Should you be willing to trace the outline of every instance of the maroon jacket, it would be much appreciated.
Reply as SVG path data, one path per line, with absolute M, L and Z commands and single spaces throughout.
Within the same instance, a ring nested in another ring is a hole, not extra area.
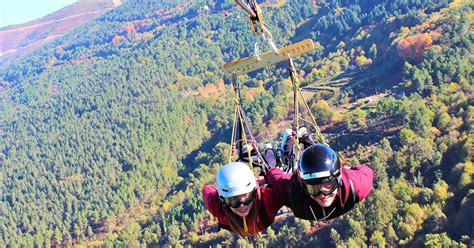
M 259 188 L 256 199 L 257 205 L 259 206 L 256 224 L 254 227 L 254 222 L 247 220 L 248 233 L 257 233 L 262 231 L 272 224 L 277 213 L 282 206 L 279 202 L 275 199 L 271 189 L 267 187 L 262 187 L 264 188 Z M 224 207 L 221 200 L 219 198 L 217 189 L 215 185 L 208 185 L 210 184 L 204 186 L 202 193 L 203 199 L 206 207 L 214 216 L 218 218 L 219 226 L 231 231 L 229 221 L 227 217 L 224 212 Z
M 267 179 L 270 186 L 272 188 L 279 205 L 285 205 L 292 209 L 295 217 L 310 220 L 328 220 L 344 214 L 353 208 L 356 203 L 361 201 L 368 195 L 371 190 L 373 181 L 373 173 L 372 169 L 366 166 L 355 166 L 350 168 L 346 167 L 342 167 L 341 172 L 341 176 L 342 186 L 337 189 L 336 199 L 331 206 L 325 208 L 321 207 L 318 203 L 305 193 L 295 174 L 286 174 L 278 168 L 273 168 L 268 171 Z

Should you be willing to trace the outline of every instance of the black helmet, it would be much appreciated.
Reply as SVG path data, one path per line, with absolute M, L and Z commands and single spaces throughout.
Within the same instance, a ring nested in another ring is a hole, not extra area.
M 304 150 L 300 158 L 298 166 L 298 177 L 301 183 L 309 185 L 314 185 L 328 182 L 336 178 L 340 186 L 341 165 L 337 153 L 333 150 L 327 146 L 320 144 L 314 144 Z

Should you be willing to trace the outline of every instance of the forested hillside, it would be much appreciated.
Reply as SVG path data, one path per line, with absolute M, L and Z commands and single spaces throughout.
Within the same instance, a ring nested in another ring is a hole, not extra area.
M 295 60 L 309 104 L 331 145 L 344 156 L 346 164 L 367 163 L 375 172 L 374 188 L 366 200 L 347 215 L 326 223 L 297 220 L 287 213 L 261 235 L 245 240 L 218 228 L 216 221 L 204 207 L 200 194 L 203 184 L 214 181 L 216 170 L 227 161 L 231 132 L 234 92 L 223 76 L 223 66 L 226 62 L 253 54 L 254 39 L 245 15 L 232 1 L 200 0 L 196 1 L 130 0 L 16 63 L 0 66 L 0 199 L 0 244 L 12 247 L 90 245 L 147 246 L 249 246 L 254 245 L 323 247 L 400 246 L 421 247 L 467 247 L 473 240 L 474 175 L 472 139 L 474 112 L 472 92 L 473 59 L 473 2 L 466 0 L 390 0 L 264 1 L 261 5 L 278 47 L 309 38 L 316 42 L 315 52 Z M 287 70 L 283 64 L 238 78 L 243 85 L 244 106 L 259 141 L 275 143 L 291 117 L 292 94 Z
M 120 4 L 121 0 L 78 0 L 77 2 L 41 18 L 19 25 L 11 25 L 6 27 L 0 28 L 0 63 L 9 63 L 30 53 L 36 49 L 41 47 L 55 39 L 106 12 L 115 6 Z M 30 8 L 28 5 L 24 7 Z

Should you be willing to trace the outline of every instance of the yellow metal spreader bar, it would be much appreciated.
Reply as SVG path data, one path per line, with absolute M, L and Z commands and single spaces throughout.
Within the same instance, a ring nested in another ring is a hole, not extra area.
M 306 39 L 297 43 L 278 49 L 278 53 L 271 51 L 261 54 L 257 58 L 256 56 L 248 57 L 236 60 L 228 63 L 224 65 L 224 72 L 227 77 L 231 78 L 233 73 L 235 72 L 237 76 L 249 73 L 278 63 L 284 61 L 288 61 L 288 54 L 293 58 L 312 51 L 314 48 L 314 42 L 310 39 Z

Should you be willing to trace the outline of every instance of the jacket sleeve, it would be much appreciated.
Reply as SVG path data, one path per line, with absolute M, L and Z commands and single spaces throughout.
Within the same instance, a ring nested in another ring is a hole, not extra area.
M 284 205 L 289 206 L 290 201 L 291 179 L 291 174 L 286 174 L 278 168 L 275 167 L 270 169 L 267 174 L 267 181 L 272 190 L 273 197 L 276 204 L 281 206 Z
M 202 192 L 202 196 L 204 201 L 205 206 L 211 213 L 213 215 L 216 217 L 220 216 L 219 215 L 221 204 L 218 194 L 216 186 L 211 184 L 206 184 L 203 188 Z
M 359 202 L 366 198 L 372 189 L 374 174 L 373 170 L 369 167 L 360 165 L 361 166 L 354 166 L 352 167 L 348 170 L 349 176 L 354 185 L 354 189 L 357 196 Z
M 268 216 L 271 222 L 273 222 L 275 217 L 279 210 L 283 205 L 281 203 L 275 196 L 273 193 L 273 189 L 268 187 L 266 187 L 261 189 L 261 192 L 267 216 Z

